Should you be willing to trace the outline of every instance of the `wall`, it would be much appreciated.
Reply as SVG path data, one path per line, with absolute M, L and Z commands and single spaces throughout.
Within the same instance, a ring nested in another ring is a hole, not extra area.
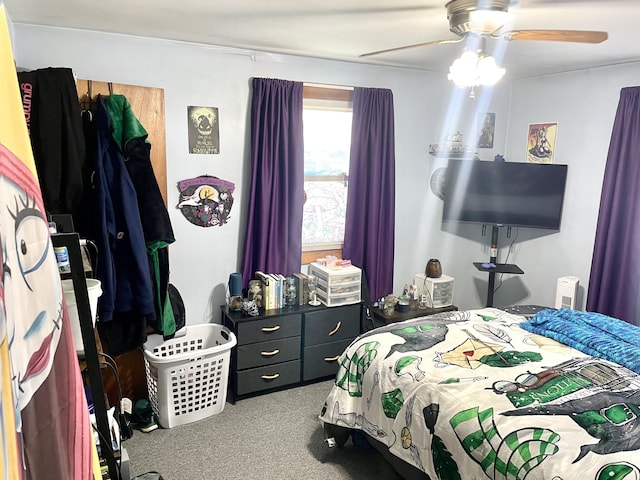
M 4 7 L 5 9 L 5 13 L 9 35 L 12 45 L 12 49 L 15 49 L 14 45 L 14 34 L 13 29 L 14 31 L 13 24 L 9 12 L 6 11 L 6 7 L 4 5 L 4 1 L 0 0 L 0 7 Z
M 225 300 L 225 289 L 229 273 L 239 269 L 241 245 L 250 177 L 248 154 L 249 85 L 251 77 L 260 76 L 320 83 L 390 88 L 394 92 L 396 125 L 398 211 L 411 214 L 398 216 L 397 227 L 395 290 L 412 280 L 413 273 L 423 271 L 427 256 L 439 254 L 430 247 L 430 239 L 440 236 L 437 214 L 432 216 L 427 210 L 441 208 L 441 201 L 428 193 L 428 176 L 433 159 L 428 156 L 428 144 L 438 142 L 444 128 L 443 119 L 449 106 L 447 95 L 452 87 L 443 75 L 288 56 L 215 48 L 199 45 L 74 30 L 23 25 L 16 25 L 16 60 L 19 68 L 33 69 L 51 66 L 71 66 L 79 78 L 158 87 L 165 89 L 169 209 L 177 240 L 171 248 L 171 280 L 181 292 L 185 300 L 188 324 L 220 319 L 219 307 Z M 179 180 L 203 174 L 215 175 L 236 184 L 230 222 L 222 227 L 200 228 L 188 223 L 176 208 L 178 193 L 176 185 Z M 206 105 L 219 107 L 221 153 L 217 155 L 188 155 L 186 112 L 187 105 Z M 459 106 L 451 111 L 462 116 L 463 108 Z M 458 121 L 451 122 L 452 134 Z
M 528 126 L 533 123 L 558 122 L 555 162 L 569 165 L 566 193 L 560 232 L 524 228 L 512 229 L 508 239 L 506 227 L 499 230 L 499 262 L 518 264 L 524 271 L 524 275 L 497 275 L 494 305 L 529 304 L 554 306 L 557 278 L 568 275 L 577 276 L 580 281 L 577 303 L 579 309 L 585 309 L 602 182 L 613 123 L 621 87 L 636 85 L 640 67 L 640 63 L 629 64 L 513 81 L 510 85 L 508 117 L 504 119 L 505 157 L 507 161 L 525 161 Z M 451 228 L 444 236 L 446 252 L 441 255 L 444 265 L 453 265 L 450 273 L 456 278 L 454 300 L 461 308 L 471 308 L 485 304 L 488 279 L 486 274 L 469 267 L 473 261 L 486 261 L 489 257 L 490 230 L 483 236 L 481 226 L 463 225 Z
M 169 208 L 177 240 L 171 248 L 172 281 L 184 295 L 188 323 L 220 321 L 219 306 L 225 300 L 225 288 L 229 273 L 238 270 L 249 183 L 248 154 L 249 81 L 257 76 L 321 83 L 390 88 L 394 94 L 396 119 L 397 205 L 394 293 L 399 293 L 415 274 L 423 271 L 427 258 L 440 258 L 445 273 L 456 277 L 454 301 L 460 308 L 477 308 L 485 304 L 487 275 L 475 270 L 471 262 L 488 260 L 489 236 L 482 236 L 481 226 L 442 227 L 440 220 L 442 201 L 430 191 L 431 173 L 447 162 L 429 155 L 428 145 L 444 141 L 444 136 L 461 130 L 466 144 L 475 142 L 477 112 L 496 112 L 496 137 L 493 149 L 479 149 L 480 159 L 491 160 L 496 153 L 504 153 L 508 160 L 522 161 L 527 124 L 545 120 L 559 121 L 558 162 L 572 156 L 563 231 L 542 237 L 539 232 L 519 232 L 514 252 L 507 261 L 520 264 L 526 275 L 505 278 L 502 288 L 496 293 L 495 304 L 526 303 L 553 304 L 556 278 L 561 275 L 578 275 L 585 286 L 587 281 L 599 191 L 617 93 L 601 88 L 606 76 L 611 89 L 625 78 L 601 71 L 589 72 L 589 80 L 579 90 L 571 85 L 585 73 L 510 83 L 505 81 L 494 89 L 477 90 L 475 100 L 468 99 L 467 92 L 456 90 L 441 74 L 219 48 L 160 40 L 17 24 L 15 54 L 18 67 L 32 69 L 50 66 L 68 66 L 81 78 L 165 88 Z M 178 180 L 204 174 L 215 175 L 236 184 L 230 222 L 226 226 L 203 229 L 189 224 L 176 208 Z M 188 155 L 186 112 L 187 105 L 203 105 L 219 107 L 221 153 L 217 155 Z M 505 239 L 501 230 L 501 246 L 514 239 Z M 574 247 L 578 235 L 580 247 Z
M 516 263 L 526 272 L 522 279 L 531 275 L 537 279 L 536 287 L 527 298 L 527 303 L 546 304 L 554 299 L 557 278 L 566 274 L 580 278 L 579 307 L 585 307 L 603 176 L 613 124 L 621 88 L 637 85 L 640 63 L 635 63 L 523 80 L 513 83 L 510 115 L 507 132 L 507 160 L 522 161 L 525 157 L 527 124 L 550 121 L 558 123 L 555 163 L 568 164 L 567 194 L 565 200 L 561 232 L 538 237 L 538 232 L 523 232 L 517 245 Z

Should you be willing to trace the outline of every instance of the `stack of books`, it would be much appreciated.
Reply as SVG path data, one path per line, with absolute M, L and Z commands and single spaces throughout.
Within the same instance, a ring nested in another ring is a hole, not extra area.
M 301 273 L 295 273 L 291 276 L 295 289 L 295 301 L 294 305 L 286 305 L 286 294 L 287 278 L 281 274 L 267 273 L 260 271 L 255 271 L 255 278 L 261 281 L 262 286 L 263 306 L 265 310 L 271 310 L 283 308 L 288 306 L 305 305 L 309 301 L 308 284 L 308 275 Z

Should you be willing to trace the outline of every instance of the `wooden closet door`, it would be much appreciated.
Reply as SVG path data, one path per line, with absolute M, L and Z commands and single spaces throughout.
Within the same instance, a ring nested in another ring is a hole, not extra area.
M 165 113 L 164 90 L 159 88 L 85 80 L 78 79 L 77 84 L 78 98 L 82 105 L 90 97 L 94 102 L 99 93 L 106 97 L 111 93 L 124 95 L 130 103 L 134 113 L 149 135 L 148 139 L 151 144 L 151 163 L 166 206 L 167 204 L 166 144 L 165 123 Z
M 148 138 L 151 145 L 151 162 L 165 205 L 167 204 L 166 145 L 164 89 L 158 88 L 121 84 L 78 79 L 77 84 L 78 96 L 82 109 L 90 98 L 94 106 L 98 93 L 106 97 L 112 93 L 124 95 L 129 102 L 136 116 L 148 133 Z M 119 381 L 123 396 L 135 401 L 147 397 L 146 379 L 144 365 L 144 359 L 141 348 L 114 357 L 118 367 Z M 105 393 L 111 406 L 117 404 L 119 400 L 119 392 L 118 383 L 112 371 L 108 368 L 104 368 L 102 372 Z M 97 332 L 96 339 L 98 343 L 98 351 L 103 352 L 102 346 Z

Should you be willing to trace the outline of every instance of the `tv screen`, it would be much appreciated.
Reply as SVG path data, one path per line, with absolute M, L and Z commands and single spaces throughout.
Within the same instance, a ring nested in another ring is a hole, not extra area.
M 559 230 L 563 204 L 567 172 L 567 165 L 449 159 L 446 173 L 443 221 L 464 222 L 551 229 Z

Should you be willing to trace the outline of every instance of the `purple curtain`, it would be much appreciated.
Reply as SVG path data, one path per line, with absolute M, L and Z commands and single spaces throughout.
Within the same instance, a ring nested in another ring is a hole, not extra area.
M 251 127 L 251 169 L 252 175 L 247 224 L 243 249 L 242 270 L 244 287 L 253 278 L 256 270 L 287 275 L 300 271 L 304 184 L 304 158 L 302 122 L 303 102 L 303 83 L 273 79 L 253 78 L 252 85 Z
M 395 164 L 394 109 L 392 92 L 387 89 L 355 88 L 353 96 L 353 116 L 348 195 L 343 256 L 354 264 L 362 268 L 367 280 L 371 299 L 376 299 L 393 291 L 393 280 L 395 220 Z
M 640 325 L 640 223 L 638 219 L 640 200 L 640 87 L 628 87 L 621 90 L 619 102 L 613 128 L 604 177 L 587 300 L 587 310 L 601 313 L 621 319 L 631 324 Z

